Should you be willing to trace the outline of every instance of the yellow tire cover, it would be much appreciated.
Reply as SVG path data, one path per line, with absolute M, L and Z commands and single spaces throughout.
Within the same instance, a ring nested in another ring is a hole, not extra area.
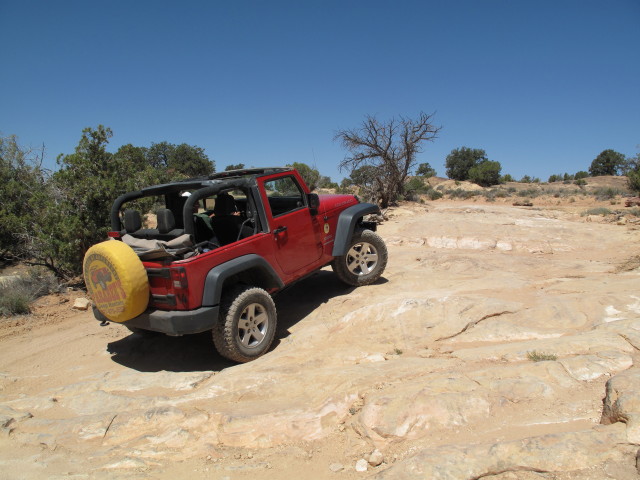
M 83 265 L 84 280 L 89 293 L 95 305 L 102 314 L 110 320 L 116 322 L 124 322 L 133 318 L 144 312 L 148 304 L 149 298 L 149 288 L 147 274 L 142 263 L 135 252 L 128 246 L 120 241 L 110 240 L 92 246 L 85 254 Z

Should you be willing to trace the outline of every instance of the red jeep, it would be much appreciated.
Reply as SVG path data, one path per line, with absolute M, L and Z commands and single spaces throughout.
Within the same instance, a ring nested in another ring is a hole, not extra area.
M 380 213 L 376 205 L 359 202 L 354 195 L 319 195 L 311 193 L 297 171 L 290 168 L 266 168 L 229 171 L 204 177 L 150 187 L 123 195 L 114 202 L 111 212 L 112 239 L 92 247 L 85 257 L 85 274 L 108 267 L 117 286 L 111 290 L 125 293 L 125 300 L 104 295 L 110 302 L 101 304 L 99 286 L 86 279 L 88 290 L 94 300 L 94 313 L 97 320 L 123 322 L 131 331 L 153 331 L 173 335 L 189 334 L 212 330 L 214 343 L 220 355 L 239 362 L 250 361 L 265 353 L 273 341 L 276 329 L 276 308 L 271 296 L 285 287 L 330 263 L 340 280 L 352 286 L 368 285 L 379 279 L 387 264 L 387 249 L 382 239 L 375 233 L 376 222 L 365 221 L 366 215 Z M 157 228 L 143 228 L 140 212 L 123 206 L 143 205 L 150 200 L 164 207 L 157 210 Z M 129 248 L 114 243 L 125 243 Z

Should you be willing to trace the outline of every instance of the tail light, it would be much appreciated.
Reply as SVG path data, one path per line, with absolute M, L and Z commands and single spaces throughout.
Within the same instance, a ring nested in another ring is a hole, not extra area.
M 188 281 L 185 267 L 170 267 L 170 277 L 174 293 L 175 293 L 176 305 L 179 308 L 189 309 L 188 290 Z

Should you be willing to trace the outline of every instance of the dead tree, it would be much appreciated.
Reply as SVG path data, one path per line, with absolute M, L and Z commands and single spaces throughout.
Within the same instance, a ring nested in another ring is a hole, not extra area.
M 340 141 L 349 154 L 341 162 L 339 166 L 340 170 L 347 170 L 351 172 L 365 166 L 374 167 L 370 170 L 375 172 L 374 189 L 377 200 L 381 207 L 385 208 L 402 194 L 406 177 L 416 164 L 416 155 L 422 151 L 422 142 L 434 140 L 441 128 L 431 124 L 433 115 L 421 112 L 417 119 L 410 119 L 402 117 L 398 119 L 393 118 L 384 124 L 380 122 L 373 116 L 367 116 L 359 129 L 341 130 L 336 133 L 334 139 Z

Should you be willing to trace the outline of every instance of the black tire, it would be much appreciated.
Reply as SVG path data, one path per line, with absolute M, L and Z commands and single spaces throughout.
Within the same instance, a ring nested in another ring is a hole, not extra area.
M 277 323 L 277 317 L 275 303 L 269 294 L 264 289 L 248 286 L 236 286 L 224 294 L 220 306 L 219 320 L 213 330 L 213 341 L 218 352 L 223 356 L 231 360 L 242 363 L 256 359 L 268 351 L 274 339 Z
M 388 256 L 387 248 L 381 237 L 371 230 L 362 230 L 355 232 L 348 247 L 346 255 L 336 257 L 332 264 L 332 268 L 342 282 L 352 286 L 360 286 L 369 285 L 375 282 L 380 278 L 386 267 Z

